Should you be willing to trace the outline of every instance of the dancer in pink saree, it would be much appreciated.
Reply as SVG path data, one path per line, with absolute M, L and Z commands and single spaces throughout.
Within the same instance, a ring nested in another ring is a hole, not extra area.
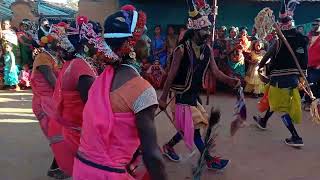
M 57 72 L 58 72 L 57 61 L 53 55 L 45 50 L 40 50 L 38 55 L 35 56 L 35 60 L 33 65 L 33 69 L 31 77 L 31 86 L 33 91 L 32 108 L 35 115 L 38 120 L 39 120 L 40 126 L 44 134 L 47 138 L 49 140 L 50 146 L 54 154 L 59 151 L 58 148 L 60 146 L 65 146 L 63 141 L 61 127 L 57 122 L 53 116 L 50 116 L 54 110 L 54 106 L 52 102 L 52 97 L 55 85 Z M 64 179 L 68 177 L 60 168 L 57 163 L 60 161 L 63 161 L 64 157 L 59 158 L 55 157 L 50 168 L 48 172 L 48 176 L 53 177 L 57 179 Z M 60 152 L 60 154 L 64 154 L 64 152 Z
M 142 148 L 143 159 L 151 179 L 156 180 L 166 180 L 167 178 L 160 151 L 157 145 L 157 141 L 154 123 L 154 113 L 157 107 L 157 96 L 153 87 L 145 80 L 140 76 L 134 65 L 136 56 L 133 47 L 138 39 L 139 40 L 146 21 L 144 13 L 135 11 L 119 11 L 108 17 L 105 22 L 105 32 L 104 36 L 107 44 L 109 44 L 113 51 L 117 53 L 117 58 L 109 59 L 109 65 L 104 71 L 94 82 L 89 92 L 88 100 L 85 106 L 83 114 L 83 121 L 80 145 L 74 165 L 73 180 L 86 180 L 90 179 L 99 180 L 132 180 L 136 179 L 127 172 L 126 168 L 140 144 Z
M 80 136 L 83 119 L 83 109 L 88 96 L 88 92 L 97 75 L 97 70 L 92 64 L 94 63 L 92 58 L 79 55 L 88 46 L 88 42 L 81 40 L 82 44 L 79 44 L 80 40 L 70 38 L 72 42 L 65 40 L 65 46 L 76 46 L 79 54 L 77 54 L 78 58 L 74 57 L 76 53 L 74 48 L 68 48 L 69 50 L 60 49 L 60 54 L 65 62 L 61 71 L 58 77 L 54 93 L 54 99 L 59 123 L 62 125 L 62 134 L 67 146 L 63 147 L 68 151 L 68 158 L 64 161 L 60 164 L 67 169 L 63 169 L 68 175 L 72 175 L 73 165 L 73 161 L 76 155 L 80 142 Z M 80 24 L 87 27 L 93 27 L 93 23 L 87 24 Z M 94 50 L 89 50 L 95 52 Z M 95 27 L 97 27 L 96 23 Z

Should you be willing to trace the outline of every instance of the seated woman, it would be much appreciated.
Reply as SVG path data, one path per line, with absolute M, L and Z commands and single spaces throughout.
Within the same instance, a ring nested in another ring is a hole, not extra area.
M 151 65 L 147 71 L 147 78 L 152 85 L 155 89 L 159 89 L 162 88 L 164 82 L 166 78 L 166 73 L 163 68 L 162 68 L 159 60 L 156 60 L 153 65 Z

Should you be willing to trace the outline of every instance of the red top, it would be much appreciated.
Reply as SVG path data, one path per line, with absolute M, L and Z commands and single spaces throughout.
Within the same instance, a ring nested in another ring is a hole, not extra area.
M 308 50 L 308 59 L 309 57 L 308 63 L 308 67 L 316 68 L 320 68 L 320 36 L 318 36 L 314 43 L 310 44 L 310 46 Z M 311 43 L 312 39 L 312 36 L 309 35 L 310 41 Z
M 62 117 L 61 122 L 64 126 L 74 128 L 81 128 L 82 122 L 82 113 L 84 106 L 84 102 L 81 100 L 80 93 L 77 89 L 77 87 L 80 76 L 85 75 L 96 77 L 95 73 L 85 61 L 81 59 L 75 59 L 65 63 L 64 67 L 59 76 L 55 90 L 55 94 L 58 94 L 55 97 L 58 114 Z

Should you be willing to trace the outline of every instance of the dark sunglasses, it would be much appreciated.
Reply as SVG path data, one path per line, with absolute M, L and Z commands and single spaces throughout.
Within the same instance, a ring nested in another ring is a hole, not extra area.
M 313 26 L 320 26 L 320 25 L 315 23 L 313 24 L 311 25 Z

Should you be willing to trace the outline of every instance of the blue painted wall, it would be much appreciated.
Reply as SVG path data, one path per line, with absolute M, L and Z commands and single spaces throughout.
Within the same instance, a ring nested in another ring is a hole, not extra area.
M 186 22 L 187 12 L 187 8 L 184 0 L 148 0 L 144 2 L 137 2 L 137 0 L 119 0 L 120 5 L 128 4 L 132 4 L 146 12 L 148 16 L 148 26 L 150 30 L 157 24 L 161 24 L 164 28 L 168 24 L 183 24 Z M 252 27 L 255 17 L 260 10 L 265 7 L 270 7 L 275 11 L 275 15 L 277 16 L 280 8 L 280 2 L 274 2 L 273 3 L 267 2 L 244 2 L 241 0 L 220 0 L 218 4 L 219 6 L 219 13 L 217 23 L 218 25 L 235 26 L 243 26 Z M 320 17 L 320 2 L 314 3 L 308 2 L 304 2 L 299 6 L 297 7 L 295 19 L 297 24 L 304 24 L 310 22 L 314 19 Z
M 179 2 L 169 3 L 164 3 L 160 1 L 145 3 L 132 3 L 132 0 L 119 0 L 120 7 L 121 6 L 127 4 L 133 4 L 138 9 L 142 10 L 147 13 L 147 18 L 149 33 L 154 31 L 153 30 L 154 26 L 160 24 L 163 28 L 164 29 L 166 28 L 167 24 L 186 24 L 186 11 L 187 13 L 186 7 L 183 3 Z

